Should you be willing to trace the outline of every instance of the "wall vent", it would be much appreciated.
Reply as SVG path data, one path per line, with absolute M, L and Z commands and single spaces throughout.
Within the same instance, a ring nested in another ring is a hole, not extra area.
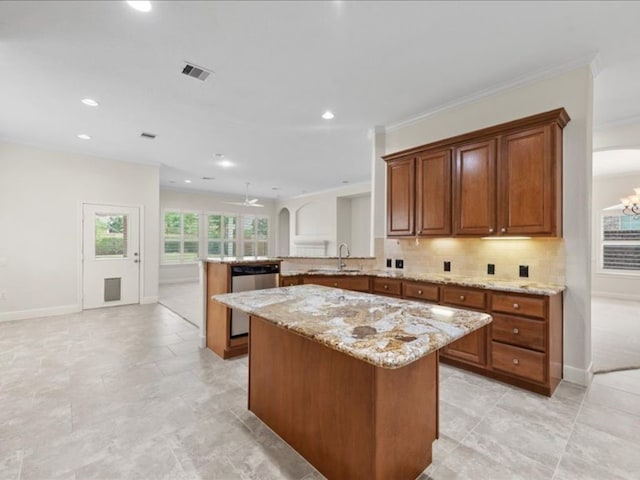
M 142 132 L 140 136 L 143 138 L 154 140 L 157 136 L 156 134 L 146 132 Z
M 182 74 L 198 79 L 202 81 L 206 80 L 207 78 L 212 72 L 202 67 L 197 66 L 193 64 L 186 63 L 182 71 Z

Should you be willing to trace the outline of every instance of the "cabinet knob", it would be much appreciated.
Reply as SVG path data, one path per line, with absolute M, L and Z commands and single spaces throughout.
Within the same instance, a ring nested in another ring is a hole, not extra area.
M 513 328 L 513 334 L 519 334 L 519 329 L 517 328 Z
M 417 232 L 418 234 L 422 234 L 422 230 L 418 230 Z
M 493 233 L 494 231 L 494 229 L 493 228 L 489 228 L 489 233 Z
M 514 309 L 519 309 L 519 305 L 518 303 L 514 303 L 513 306 Z
M 386 291 L 388 289 L 388 285 L 385 284 L 383 287 Z
M 503 227 L 502 229 L 501 227 L 501 232 L 503 233 L 507 231 L 507 229 Z
M 513 364 L 515 365 L 519 365 L 519 360 L 517 359 L 513 359 Z
M 422 295 L 423 293 L 423 291 L 422 290 L 418 290 L 418 295 Z
M 337 281 L 336 283 L 333 284 L 334 287 L 337 287 L 338 285 Z
M 464 301 L 465 300 L 465 296 L 464 295 L 460 295 L 460 300 Z

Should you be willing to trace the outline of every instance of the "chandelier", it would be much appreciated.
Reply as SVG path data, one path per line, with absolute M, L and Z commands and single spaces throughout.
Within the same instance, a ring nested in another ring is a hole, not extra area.
M 626 215 L 633 216 L 637 218 L 640 217 L 640 187 L 634 189 L 635 194 L 621 199 L 623 207 L 622 213 Z

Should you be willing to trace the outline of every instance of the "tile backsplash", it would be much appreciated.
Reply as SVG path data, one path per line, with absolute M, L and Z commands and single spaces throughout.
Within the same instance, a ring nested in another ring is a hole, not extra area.
M 491 240 L 458 238 L 418 239 L 392 239 L 376 238 L 375 245 L 376 268 L 385 269 L 387 258 L 404 259 L 404 272 L 443 273 L 444 261 L 451 262 L 451 275 L 463 275 L 476 278 L 491 278 L 495 280 L 519 280 L 519 265 L 528 265 L 529 274 L 528 281 L 540 283 L 564 285 L 565 277 L 564 243 L 562 239 Z M 495 275 L 487 275 L 487 264 L 495 264 Z

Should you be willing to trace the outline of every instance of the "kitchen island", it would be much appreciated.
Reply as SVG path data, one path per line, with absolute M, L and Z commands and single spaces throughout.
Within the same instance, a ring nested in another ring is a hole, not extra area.
M 329 479 L 414 479 L 431 463 L 432 443 L 438 436 L 438 349 L 491 322 L 491 317 L 487 314 L 314 285 L 288 287 L 214 296 L 213 300 L 251 314 L 249 342 L 249 409 Z

